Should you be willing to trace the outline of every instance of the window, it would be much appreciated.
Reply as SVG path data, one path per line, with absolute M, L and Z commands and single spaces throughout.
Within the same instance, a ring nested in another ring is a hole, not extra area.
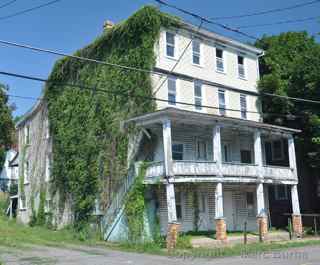
M 199 212 L 202 213 L 206 213 L 207 209 L 206 211 L 207 206 L 206 208 L 207 204 L 207 194 L 203 192 L 199 192 L 198 194 L 199 206 Z
M 175 34 L 168 32 L 166 32 L 166 55 L 170 57 L 175 57 Z
M 219 111 L 220 115 L 225 115 L 226 113 L 226 109 L 225 111 L 226 107 L 225 96 L 225 92 L 224 90 L 220 90 L 220 88 L 218 92 L 219 104 Z
M 30 126 L 29 124 L 24 127 L 25 133 L 24 131 L 25 136 L 24 134 L 25 138 L 25 144 L 28 144 L 26 145 L 30 144 Z
M 182 194 L 181 192 L 176 192 L 175 195 L 176 209 L 177 219 L 180 220 L 182 219 L 182 202 L 181 198 Z
M 254 217 L 255 215 L 254 198 L 254 193 L 252 192 L 246 192 L 246 198 L 247 204 L 248 216 L 250 217 Z
M 216 70 L 220 72 L 224 72 L 224 62 L 223 53 L 224 53 L 222 49 L 216 48 Z
M 285 157 L 284 156 L 283 144 L 281 140 L 276 140 L 278 141 L 273 141 L 272 144 L 272 160 L 281 160 Z
M 176 79 L 173 77 L 169 77 L 167 83 L 168 81 L 168 102 L 169 100 L 168 104 L 172 105 L 176 105 Z
M 231 145 L 228 143 L 223 143 L 222 146 L 222 158 L 223 162 L 231 162 L 231 155 L 230 153 L 231 149 Z
M 317 197 L 320 197 L 320 179 L 318 179 L 317 182 L 317 192 L 316 190 Z
M 245 78 L 245 70 L 244 61 L 244 57 L 242 56 L 238 56 L 238 74 L 240 78 Z
M 246 95 L 240 94 L 240 102 L 241 114 L 241 118 L 243 119 L 247 119 L 247 104 Z
M 250 164 L 252 163 L 251 155 L 251 151 L 249 150 L 240 150 L 241 159 L 241 163 Z
M 287 186 L 283 185 L 276 185 L 275 188 L 275 199 L 278 200 L 287 200 L 288 198 L 288 191 Z
M 200 54 L 200 41 L 198 40 L 193 40 L 192 45 L 193 58 L 192 61 L 193 59 L 193 64 L 201 65 L 200 64 L 200 59 L 201 61 Z
M 26 161 L 24 165 L 24 184 L 28 184 L 29 182 L 30 166 L 29 161 Z
M 197 81 L 195 81 L 194 84 L 194 91 L 195 109 L 198 110 L 202 110 L 202 86 L 201 82 Z
M 50 171 L 51 163 L 50 158 L 47 154 L 46 160 L 45 175 L 45 181 L 48 181 L 46 182 L 50 181 Z
M 207 159 L 207 142 L 203 140 L 198 140 L 197 143 L 197 160 L 199 160 L 206 161 Z
M 172 145 L 172 159 L 175 160 L 183 160 L 183 145 L 184 144 L 174 143 Z

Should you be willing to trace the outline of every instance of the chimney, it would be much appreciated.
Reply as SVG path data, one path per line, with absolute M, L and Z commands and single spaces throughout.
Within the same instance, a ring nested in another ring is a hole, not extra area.
M 112 21 L 108 20 L 105 21 L 103 26 L 104 30 L 108 30 L 112 28 L 113 28 L 114 24 Z

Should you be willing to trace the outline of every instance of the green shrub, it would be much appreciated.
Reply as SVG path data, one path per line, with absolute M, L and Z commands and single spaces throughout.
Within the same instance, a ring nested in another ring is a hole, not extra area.
M 192 247 L 191 240 L 192 236 L 188 235 L 181 234 L 183 235 L 178 236 L 177 243 L 176 247 L 179 249 L 191 249 Z

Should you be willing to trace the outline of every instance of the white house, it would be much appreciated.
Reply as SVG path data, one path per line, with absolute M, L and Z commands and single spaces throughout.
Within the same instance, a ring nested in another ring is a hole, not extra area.
M 13 149 L 11 149 L 6 152 L 5 161 L 2 170 L 0 174 L 0 190 L 5 192 L 10 190 L 11 185 L 16 184 L 17 184 L 18 178 L 18 164 L 16 160 L 18 153 Z
M 202 29 L 198 31 L 194 26 L 184 23 L 181 28 L 173 30 L 162 29 L 159 40 L 155 47 L 157 61 L 155 69 L 166 76 L 153 76 L 154 96 L 164 101 L 157 101 L 157 111 L 127 120 L 125 125 L 134 124 L 143 129 L 151 140 L 147 148 L 143 148 L 138 160 L 149 160 L 144 181 L 154 190 L 152 198 L 155 206 L 155 214 L 159 216 L 161 232 L 169 234 L 177 228 L 185 232 L 192 230 L 216 230 L 216 239 L 223 240 L 227 239 L 226 230 L 242 230 L 244 222 L 248 223 L 249 230 L 257 230 L 260 225 L 264 235 L 267 233 L 269 216 L 268 189 L 291 190 L 293 222 L 295 233 L 301 234 L 302 228 L 297 188 L 298 182 L 294 141 L 294 135 L 298 130 L 271 125 L 263 123 L 257 83 L 259 79 L 259 57 L 264 55 L 262 50 Z

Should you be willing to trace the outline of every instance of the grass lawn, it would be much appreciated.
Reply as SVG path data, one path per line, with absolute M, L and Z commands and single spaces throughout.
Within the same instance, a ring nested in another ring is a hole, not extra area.
M 43 245 L 48 246 L 60 246 L 66 244 L 79 244 L 94 245 L 99 243 L 99 239 L 91 239 L 84 241 L 80 241 L 79 239 L 71 229 L 70 230 L 66 229 L 57 231 L 51 230 L 44 227 L 31 227 L 23 225 L 18 223 L 14 220 L 10 220 L 6 217 L 0 215 L 0 246 L 15 247 L 24 247 L 29 244 Z

